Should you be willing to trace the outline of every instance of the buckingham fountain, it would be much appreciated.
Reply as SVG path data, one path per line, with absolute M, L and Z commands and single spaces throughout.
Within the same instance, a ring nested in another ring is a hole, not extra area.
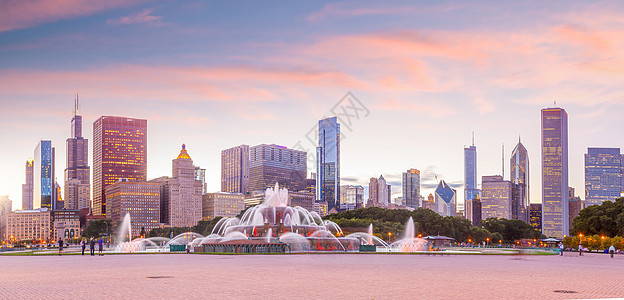
M 312 252 L 357 252 L 361 249 L 361 245 L 384 252 L 414 252 L 427 250 L 427 241 L 414 236 L 414 224 L 411 218 L 407 222 L 403 238 L 391 244 L 387 243 L 372 233 L 372 223 L 367 232 L 360 232 L 344 235 L 339 225 L 329 220 L 323 220 L 318 213 L 309 211 L 299 206 L 290 206 L 288 189 L 282 188 L 276 183 L 275 187 L 266 189 L 263 203 L 248 209 L 241 218 L 223 218 L 215 226 L 210 235 L 205 237 L 199 234 L 191 232 L 181 234 L 171 239 L 160 237 L 129 239 L 130 225 L 130 215 L 126 215 L 120 227 L 119 234 L 119 242 L 115 250 L 119 252 L 144 252 L 169 251 L 173 245 L 183 245 L 192 252 L 261 253 Z

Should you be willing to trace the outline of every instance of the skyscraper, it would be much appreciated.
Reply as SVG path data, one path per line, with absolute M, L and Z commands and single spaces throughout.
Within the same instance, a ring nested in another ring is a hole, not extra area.
M 250 181 L 249 172 L 249 145 L 241 145 L 232 148 L 226 149 L 221 152 L 221 191 L 232 193 L 240 193 L 246 196 L 249 192 L 249 185 Z
M 33 208 L 36 209 L 41 208 L 56 209 L 55 204 L 57 199 L 54 175 L 55 173 L 55 150 L 50 140 L 41 140 L 39 144 L 36 147 L 34 152 L 33 175 Z
M 334 208 L 339 209 L 340 173 L 340 125 L 337 121 L 337 116 L 320 120 L 318 125 L 319 141 L 317 149 L 317 177 L 316 186 L 317 190 L 316 195 L 318 201 L 327 202 L 327 206 L 328 211 Z
M 94 166 L 93 173 L 93 205 L 92 209 L 93 215 L 106 215 L 106 187 L 117 182 L 120 178 L 125 178 L 131 181 L 145 181 L 147 173 L 147 120 L 123 117 L 109 116 L 102 116 L 95 121 L 93 125 L 94 156 L 93 161 Z
M 71 122 L 71 137 L 66 140 L 67 150 L 65 176 L 65 195 L 64 200 L 66 209 L 85 209 L 90 208 L 90 169 L 88 165 L 88 139 L 83 138 L 82 133 L 82 117 L 79 113 L 79 108 L 78 97 L 76 94 L 74 113 Z
M 549 237 L 556 237 L 561 238 L 569 234 L 568 189 L 568 116 L 565 110 L 561 108 L 547 108 L 541 110 L 542 154 L 542 208 L 543 210 L 542 221 L 543 234 Z
M 172 160 L 172 178 L 167 179 L 164 187 L 165 193 L 161 196 L 162 222 L 177 227 L 188 227 L 195 226 L 198 221 L 202 220 L 202 185 L 201 181 L 195 179 L 195 169 L 193 162 L 186 149 L 184 143 L 180 152 L 176 159 Z
M 273 144 L 269 145 L 265 144 L 249 147 L 249 187 L 251 191 L 267 190 L 266 189 L 274 186 L 277 181 L 281 187 L 287 188 L 290 191 L 299 191 L 305 189 L 307 170 L 307 152 L 296 150 Z
M 474 144 L 474 135 L 473 137 L 472 145 L 464 148 L 464 186 L 465 184 L 464 193 L 464 209 L 466 212 L 467 219 L 471 213 L 468 209 L 469 201 L 477 198 L 481 191 L 477 187 L 477 156 L 476 147 Z
M 502 176 L 498 175 L 492 176 L 482 176 L 482 191 L 481 195 L 482 215 L 482 219 L 493 218 L 499 218 L 512 219 L 512 185 L 510 181 L 504 180 Z
M 12 211 L 12 202 L 9 198 L 8 196 L 0 196 L 0 244 L 4 241 L 8 240 L 9 236 L 7 234 L 8 229 L 7 226 L 8 221 L 7 223 L 8 216 Z
M 599 205 L 606 201 L 613 201 L 619 197 L 624 190 L 623 171 L 624 173 L 624 162 L 619 148 L 588 148 L 585 158 L 585 177 L 586 205 Z
M 106 187 L 107 218 L 115 222 L 121 223 L 126 214 L 130 213 L 132 236 L 138 236 L 144 228 L 146 233 L 152 229 L 157 228 L 161 225 L 160 221 L 161 201 L 161 185 L 157 183 L 130 181 L 123 178 L 117 182 Z
M 34 183 L 33 172 L 34 160 L 30 159 L 25 162 L 25 182 L 22 186 L 22 210 L 28 210 L 33 209 L 33 195 Z
M 379 178 L 371 178 L 369 184 L 369 199 L 366 206 L 369 207 L 387 207 L 390 202 L 391 196 L 391 186 L 387 184 L 385 179 L 382 174 Z
M 416 169 L 410 169 L 402 173 L 402 190 L 403 198 L 406 206 L 416 209 L 420 207 L 420 171 Z
M 473 226 L 479 226 L 482 219 L 482 205 L 479 194 L 476 194 L 474 199 L 470 200 L 467 200 L 465 207 L 466 217 L 466 219 L 470 220 L 472 222 Z
M 456 216 L 456 190 L 451 188 L 444 180 L 441 180 L 435 191 L 435 211 L 439 214 L 443 216 Z
M 531 203 L 529 207 L 530 222 L 529 223 L 533 229 L 534 229 L 541 232 L 542 230 L 542 204 L 540 203 Z
M 510 180 L 512 184 L 512 208 L 511 215 L 512 219 L 522 220 L 528 223 L 530 220 L 528 207 L 530 203 L 529 194 L 529 161 L 528 152 L 519 139 L 518 143 L 512 152 L 510 160 Z
M 340 200 L 341 210 L 351 210 L 363 207 L 364 190 L 363 186 L 357 185 L 358 186 L 350 185 L 343 185 L 340 189 Z

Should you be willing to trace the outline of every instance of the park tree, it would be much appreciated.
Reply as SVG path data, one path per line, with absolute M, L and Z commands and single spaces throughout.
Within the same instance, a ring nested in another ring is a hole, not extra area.
M 624 235 L 624 198 L 619 198 L 614 202 L 606 201 L 600 205 L 592 205 L 580 211 L 579 215 L 574 220 L 572 230 L 569 232 L 573 235 L 583 234 L 587 236 L 592 235 L 602 235 L 611 237 Z
M 83 231 L 82 236 L 88 238 L 96 238 L 102 236 L 110 235 L 113 232 L 112 221 L 107 219 L 103 219 L 101 220 L 93 220 L 88 222 L 86 227 Z

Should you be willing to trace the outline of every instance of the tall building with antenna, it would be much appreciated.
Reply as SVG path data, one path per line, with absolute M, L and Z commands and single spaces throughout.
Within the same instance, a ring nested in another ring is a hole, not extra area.
M 512 218 L 524 221 L 528 223 L 530 222 L 529 209 L 530 202 L 529 195 L 529 159 L 527 150 L 521 142 L 520 137 L 519 138 L 518 143 L 513 150 L 510 159 L 510 180 L 512 184 Z
M 474 131 L 472 137 L 472 145 L 464 148 L 464 207 L 466 218 L 474 222 L 473 213 L 473 205 L 472 201 L 480 197 L 480 191 L 477 187 L 477 156 L 476 147 L 474 141 Z
M 66 167 L 64 175 L 65 184 L 64 185 L 64 201 L 66 209 L 87 209 L 91 207 L 90 198 L 90 168 L 88 164 L 88 140 L 82 136 L 82 117 L 79 113 L 79 99 L 77 93 L 75 99 L 73 115 L 71 122 L 71 136 L 66 141 L 67 150 L 66 161 Z
M 568 165 L 568 117 L 567 113 L 563 108 L 546 108 L 541 110 L 541 139 L 542 147 L 541 159 L 542 165 L 542 233 L 547 236 L 561 238 L 569 234 Z

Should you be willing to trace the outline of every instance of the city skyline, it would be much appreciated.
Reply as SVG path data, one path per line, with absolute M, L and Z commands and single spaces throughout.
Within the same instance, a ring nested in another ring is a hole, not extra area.
M 580 192 L 584 186 L 583 156 L 588 147 L 622 148 L 623 134 L 611 129 L 618 127 L 617 114 L 624 107 L 617 87 L 622 77 L 622 56 L 621 4 L 571 4 L 562 9 L 559 2 L 541 5 L 539 13 L 526 4 L 484 7 L 478 3 L 421 5 L 396 2 L 384 8 L 367 2 L 320 3 L 282 6 L 284 10 L 263 15 L 268 9 L 251 4 L 237 14 L 208 23 L 181 20 L 180 11 L 216 14 L 227 9 L 228 4 L 175 4 L 154 2 L 90 8 L 44 14 L 32 19 L 21 18 L 19 5 L 10 17 L 1 18 L 0 41 L 3 59 L 0 63 L 1 138 L 11 146 L 1 150 L 0 195 L 9 194 L 14 209 L 20 209 L 24 167 L 38 141 L 50 139 L 56 150 L 56 179 L 62 186 L 68 121 L 72 116 L 73 93 L 80 93 L 85 138 L 93 140 L 91 125 L 99 116 L 114 115 L 148 120 L 147 180 L 170 174 L 169 157 L 184 143 L 192 147 L 194 163 L 205 169 L 209 193 L 220 190 L 220 151 L 238 145 L 276 144 L 292 147 L 350 91 L 370 110 L 370 116 L 354 121 L 341 144 L 341 183 L 368 186 L 368 178 L 382 173 L 392 186 L 393 197 L 400 196 L 401 173 L 408 168 L 421 169 L 422 195 L 426 198 L 438 186 L 433 174 L 449 183 L 463 199 L 463 147 L 470 144 L 470 133 L 474 130 L 478 153 L 478 177 L 500 173 L 500 143 L 513 146 L 520 134 L 531 158 L 540 155 L 539 109 L 552 106 L 554 100 L 569 113 L 570 185 Z M 541 201 L 540 160 L 531 159 L 531 202 Z M 272 27 L 291 27 L 277 39 L 259 32 Z M 96 51 L 88 48 L 120 50 L 119 55 L 95 59 Z M 516 22 L 500 25 L 500 18 L 487 14 L 493 10 Z M 447 65 L 455 65 L 455 76 L 443 71 Z M 280 21 L 257 26 L 279 14 Z M 522 19 L 541 21 L 518 27 Z M 179 41 L 191 41 L 190 45 L 171 47 Z M 377 25 L 355 26 L 374 20 Z M 308 173 L 315 171 L 315 165 L 307 164 Z M 591 16 L 597 12 L 604 16 L 597 20 Z M 161 47 L 172 52 L 149 50 Z M 438 21 L 427 15 L 433 11 Z M 21 124 L 18 131 L 12 124 Z

